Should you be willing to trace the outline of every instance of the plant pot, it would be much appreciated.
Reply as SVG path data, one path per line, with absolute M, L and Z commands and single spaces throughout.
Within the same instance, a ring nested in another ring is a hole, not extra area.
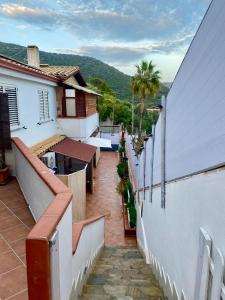
M 9 171 L 9 166 L 6 166 L 4 169 L 0 169 L 0 185 L 4 185 L 8 183 L 9 179 L 9 174 L 10 176 Z

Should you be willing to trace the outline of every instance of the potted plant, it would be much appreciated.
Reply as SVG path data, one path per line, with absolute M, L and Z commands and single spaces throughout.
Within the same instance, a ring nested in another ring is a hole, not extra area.
M 6 165 L 5 160 L 5 154 L 3 150 L 0 155 L 0 185 L 4 185 L 5 184 L 9 181 L 9 166 Z

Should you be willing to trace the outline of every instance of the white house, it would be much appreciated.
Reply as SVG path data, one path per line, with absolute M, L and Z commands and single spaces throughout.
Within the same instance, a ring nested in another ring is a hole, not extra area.
M 42 71 L 36 68 L 3 56 L 0 56 L 0 92 L 4 92 L 8 93 L 10 114 L 11 135 L 19 137 L 27 146 L 31 146 L 56 134 L 60 132 L 56 123 L 57 112 L 56 107 L 56 96 L 57 78 L 53 76 L 48 75 Z
M 225 68 L 225 47 L 224 30 L 225 2 L 221 0 L 213 0 L 195 36 L 173 83 L 158 121 L 156 125 L 155 134 L 147 143 L 139 161 L 139 170 L 135 169 L 135 164 L 129 161 L 133 177 L 136 173 L 136 189 L 139 199 L 137 206 L 138 216 L 137 236 L 139 244 L 145 254 L 147 259 L 154 267 L 160 281 L 170 299 L 185 299 L 192 300 L 209 299 L 213 300 L 224 299 L 224 287 L 223 283 L 224 271 L 225 243 L 224 235 L 225 221 L 225 203 L 224 199 L 225 191 L 225 80 L 224 72 Z M 129 140 L 127 146 L 128 153 L 131 159 L 132 153 Z M 166 113 L 166 123 L 162 122 L 162 118 Z M 162 135 L 162 128 L 165 124 L 166 132 Z M 165 137 L 165 149 L 163 146 Z M 165 187 L 165 198 L 163 192 Z

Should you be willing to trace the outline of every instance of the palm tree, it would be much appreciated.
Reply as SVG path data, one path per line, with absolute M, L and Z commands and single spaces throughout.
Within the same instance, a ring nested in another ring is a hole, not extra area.
M 133 78 L 132 77 L 131 87 L 133 94 L 140 97 L 140 118 L 138 135 L 139 139 L 141 137 L 142 125 L 142 121 L 144 109 L 145 102 L 148 96 L 150 96 L 150 95 L 154 97 L 156 96 L 159 90 L 160 86 L 160 74 L 159 70 L 155 71 L 155 67 L 152 63 L 152 61 L 148 62 L 142 60 L 141 64 L 136 66 L 137 70 L 137 71 Z

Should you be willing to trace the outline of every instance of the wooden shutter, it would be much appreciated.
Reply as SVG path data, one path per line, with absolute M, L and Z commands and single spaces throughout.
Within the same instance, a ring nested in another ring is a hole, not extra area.
M 3 89 L 4 88 L 0 87 L 0 150 L 11 149 L 10 127 L 9 111 L 8 98 L 6 93 L 2 94 Z
M 19 124 L 18 108 L 17 99 L 17 88 L 12 86 L 4 86 L 4 91 L 8 96 L 9 115 L 10 119 L 10 125 L 13 126 L 18 126 Z M 1 87 L 2 89 L 3 91 L 3 87 Z

